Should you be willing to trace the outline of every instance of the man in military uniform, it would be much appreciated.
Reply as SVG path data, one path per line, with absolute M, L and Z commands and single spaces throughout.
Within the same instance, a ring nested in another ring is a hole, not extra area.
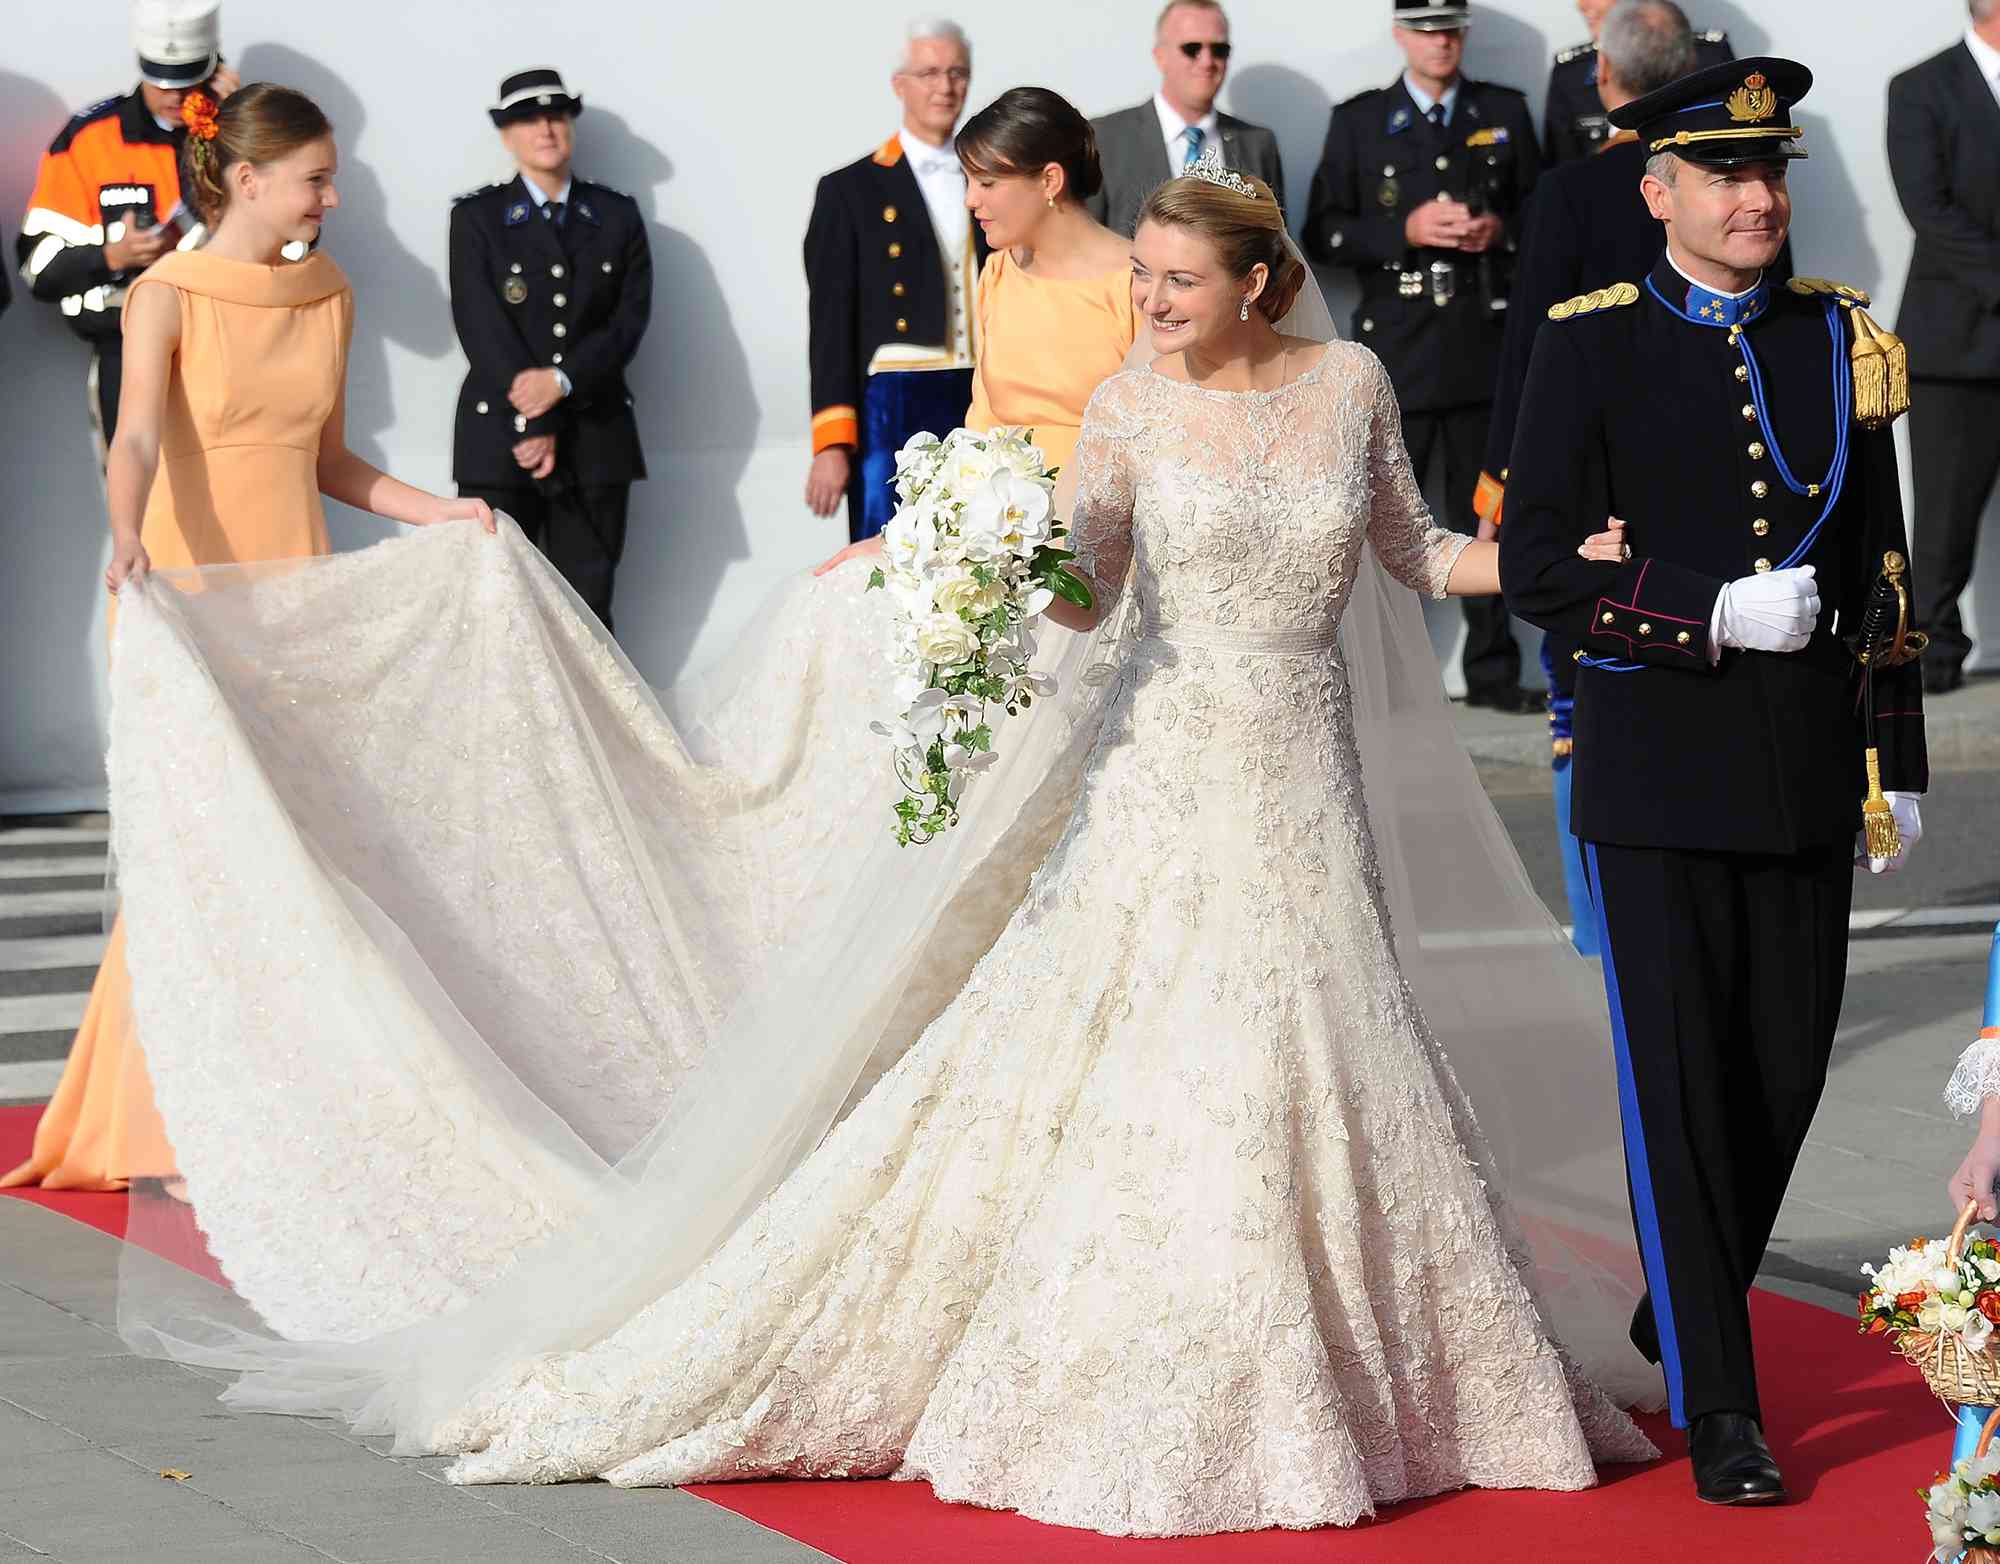
M 181 201 L 178 164 L 187 131 L 180 115 L 184 98 L 196 86 L 222 98 L 237 87 L 236 75 L 221 63 L 218 0 L 136 0 L 131 21 L 141 80 L 131 92 L 88 107 L 72 118 L 45 152 L 17 243 L 18 263 L 33 297 L 59 306 L 70 328 L 91 347 L 91 414 L 102 460 L 115 429 L 122 367 L 122 303 L 128 282 L 170 248 L 191 248 L 205 235 L 198 219 Z
M 873 153 L 821 178 L 804 242 L 809 304 L 813 458 L 805 492 L 809 509 L 826 517 L 846 498 L 850 541 L 879 534 L 894 511 L 895 454 L 916 432 L 944 433 L 962 424 L 970 403 L 976 336 L 976 287 L 987 249 L 965 206 L 966 179 L 952 142 L 970 85 L 970 48 L 957 24 L 937 20 L 917 25 L 891 84 L 903 108 L 899 131 Z
M 1868 835 L 1871 868 L 1893 868 L 1921 830 L 1915 799 L 1928 782 L 1916 664 L 1879 668 L 1864 687 L 1855 652 L 1888 564 L 1902 570 L 1907 551 L 1890 420 L 1900 405 L 1859 289 L 1815 279 L 1769 280 L 1791 220 L 1785 160 L 1802 154 L 1792 113 L 1812 74 L 1792 61 L 1764 57 L 1699 70 L 1612 112 L 1613 127 L 1636 130 L 1650 161 L 1642 189 L 1667 245 L 1652 267 L 1556 305 L 1536 341 L 1515 437 L 1500 540 L 1502 585 L 1516 613 L 1580 642 L 1572 819 L 1591 875 L 1618 1068 L 1629 1181 L 1648 1290 L 1632 1339 L 1664 1367 L 1673 1420 L 1687 1428 L 1697 1496 L 1713 1503 L 1779 1503 L 1784 1481 L 1763 1439 L 1746 1299 L 1824 1082 L 1842 997 L 1851 891 L 1872 735 L 1886 797 L 1870 796 L 1877 826 L 1901 825 L 1901 845 Z M 1589 563 L 1574 550 L 1610 513 L 1627 522 L 1625 562 Z
M 1541 167 L 1529 110 L 1522 93 L 1460 75 L 1468 13 L 1461 0 L 1393 0 L 1396 38 L 1409 66 L 1394 84 L 1353 97 L 1335 108 L 1310 196 L 1303 237 L 1306 251 L 1320 261 L 1355 269 L 1362 287 L 1353 333 L 1386 364 L 1402 409 L 1404 439 L 1420 479 L 1441 449 L 1446 523 L 1464 533 L 1476 530 L 1473 500 L 1491 409 L 1512 279 L 1513 222 Z M 1540 710 L 1541 701 L 1519 686 L 1520 660 L 1505 608 L 1496 598 L 1465 598 L 1467 635 L 1462 660 L 1469 704 L 1517 712 Z
M 458 199 L 451 213 L 449 250 L 452 315 L 469 365 L 456 408 L 453 465 L 459 491 L 509 513 L 605 625 L 611 628 L 614 573 L 624 544 L 630 484 L 646 472 L 625 373 L 647 328 L 652 294 L 652 266 L 644 219 L 631 196 L 572 176 L 573 126 L 584 105 L 553 69 L 535 69 L 507 77 L 489 114 L 519 170 L 514 178 Z
M 1483 523 L 1501 524 L 1509 456 L 1534 340 L 1550 307 L 1609 278 L 1644 276 L 1660 253 L 1661 231 L 1639 190 L 1648 155 L 1633 131 L 1616 131 L 1587 160 L 1545 170 L 1527 207 L 1486 449 L 1474 505 Z M 1696 68 L 1694 40 L 1684 14 L 1671 0 L 1620 0 L 1600 27 L 1600 95 L 1607 111 L 1666 85 Z M 1540 657 L 1548 683 L 1554 803 L 1575 945 L 1585 955 L 1597 954 L 1597 933 L 1579 846 L 1569 829 L 1576 643 L 1558 633 L 1544 635 Z
M 1613 133 L 1598 88 L 1602 25 L 1615 0 L 1577 0 L 1577 9 L 1591 32 L 1590 40 L 1559 51 L 1555 57 L 1545 98 L 1544 144 L 1550 166 L 1577 160 L 1598 149 Z M 1734 60 L 1733 50 L 1725 32 L 1715 29 L 1692 31 L 1699 67 Z M 1663 0 L 1687 27 L 1687 18 L 1671 0 Z

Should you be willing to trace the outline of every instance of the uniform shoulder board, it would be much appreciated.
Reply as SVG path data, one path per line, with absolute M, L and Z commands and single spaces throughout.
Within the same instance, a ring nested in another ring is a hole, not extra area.
M 624 191 L 592 181 L 580 181 L 577 184 L 608 200 L 636 205 L 636 198 Z
M 454 205 L 462 203 L 491 193 L 502 188 L 502 184 L 497 182 L 461 194 L 452 198 Z
M 1595 53 L 1598 45 L 1592 40 L 1557 51 L 1554 62 L 1558 65 L 1566 65 Z
M 1694 35 L 1696 42 L 1712 44 L 1724 44 L 1728 42 L 1728 36 L 1725 30 L 1719 29 L 1698 30 Z
M 1616 284 L 1574 297 L 1551 306 L 1546 313 L 1551 321 L 1562 321 L 1603 310 L 1629 306 L 1639 299 L 1639 287 L 1629 282 L 1621 282 Z
M 1865 307 L 1872 302 L 1870 296 L 1865 290 L 1828 279 L 1813 277 L 1795 276 L 1787 281 L 1788 290 L 1800 296 L 1834 296 Z

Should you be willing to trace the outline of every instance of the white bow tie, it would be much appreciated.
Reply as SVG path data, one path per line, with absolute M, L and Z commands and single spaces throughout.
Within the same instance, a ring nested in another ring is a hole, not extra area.
M 919 178 L 928 177 L 948 172 L 962 173 L 961 165 L 954 158 L 926 158 L 913 161 L 914 171 Z

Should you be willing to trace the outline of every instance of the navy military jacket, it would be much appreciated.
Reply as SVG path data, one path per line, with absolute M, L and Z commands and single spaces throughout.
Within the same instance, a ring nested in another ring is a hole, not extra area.
M 1551 166 L 1583 158 L 1603 145 L 1613 134 L 1597 89 L 1598 48 L 1595 42 L 1586 42 L 1558 52 L 1548 82 L 1544 119 L 1544 144 Z M 1726 33 L 1720 30 L 1696 30 L 1697 69 L 1736 58 Z
M 1424 411 L 1486 403 L 1492 398 L 1510 289 L 1516 217 L 1540 170 L 1540 157 L 1526 99 L 1514 89 L 1461 78 L 1450 122 L 1439 128 L 1424 117 L 1400 78 L 1393 85 L 1360 94 L 1335 107 L 1311 190 L 1303 236 L 1306 251 L 1321 262 L 1353 268 L 1362 286 L 1352 334 L 1384 360 L 1404 411 Z M 1451 249 L 1413 248 L 1406 243 L 1405 221 L 1413 208 L 1442 194 L 1483 206 L 1507 223 L 1503 244 L 1482 256 Z
M 858 443 L 859 411 L 869 363 L 881 346 L 899 343 L 942 345 L 949 339 L 949 288 L 973 288 L 989 249 L 976 223 L 971 225 L 974 249 L 968 278 L 948 278 L 923 193 L 896 136 L 872 153 L 820 179 L 803 247 L 809 293 L 809 351 L 814 451 Z M 966 299 L 968 314 L 976 311 L 976 300 Z
M 460 390 L 455 417 L 453 475 L 463 485 L 527 488 L 534 483 L 513 459 L 512 446 L 528 435 L 552 433 L 557 437 L 557 474 L 586 485 L 612 485 L 646 476 L 626 371 L 649 324 L 653 268 L 644 219 L 630 195 L 574 178 L 562 228 L 543 218 L 519 175 L 460 198 L 451 210 L 449 260 L 452 314 L 469 367 Z M 529 368 L 560 368 L 569 376 L 573 391 L 540 420 L 517 415 L 507 396 L 516 373 Z
M 1841 637 L 1854 632 L 1886 550 L 1908 555 L 1892 432 L 1835 424 L 1836 376 L 1847 374 L 1852 325 L 1837 307 L 1838 340 L 1830 336 L 1825 298 L 1778 285 L 1743 327 L 1761 375 L 1762 397 L 1729 330 L 1685 321 L 1653 294 L 1683 304 L 1689 287 L 1663 256 L 1622 306 L 1598 292 L 1538 333 L 1514 441 L 1501 546 L 1501 577 L 1511 611 L 1632 672 L 1583 665 L 1577 677 L 1572 828 L 1584 840 L 1624 845 L 1776 855 L 1848 840 L 1858 828 L 1865 787 L 1858 670 Z M 1815 565 L 1823 609 L 1811 644 L 1791 655 L 1725 650 L 1711 663 L 1708 632 L 1718 596 L 1727 581 L 1784 564 L 1827 505 L 1828 493 L 1796 495 L 1780 477 L 1778 454 L 1802 484 L 1826 477 L 1840 435 L 1850 443 L 1845 483 L 1804 563 Z M 1885 788 L 1922 792 L 1928 783 L 1920 681 L 1915 663 L 1876 675 L 1877 719 Z M 1580 560 L 1574 549 L 1610 515 L 1625 518 L 1633 558 L 1618 565 Z M 1776 436 L 1775 452 L 1758 415 L 1761 405 Z

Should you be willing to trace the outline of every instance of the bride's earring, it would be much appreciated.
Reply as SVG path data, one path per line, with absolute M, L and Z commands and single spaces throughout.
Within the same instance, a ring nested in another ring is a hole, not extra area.
M 1246 295 L 1242 302 L 1239 314 L 1239 320 L 1247 323 L 1249 318 L 1250 308 L 1250 301 Z

